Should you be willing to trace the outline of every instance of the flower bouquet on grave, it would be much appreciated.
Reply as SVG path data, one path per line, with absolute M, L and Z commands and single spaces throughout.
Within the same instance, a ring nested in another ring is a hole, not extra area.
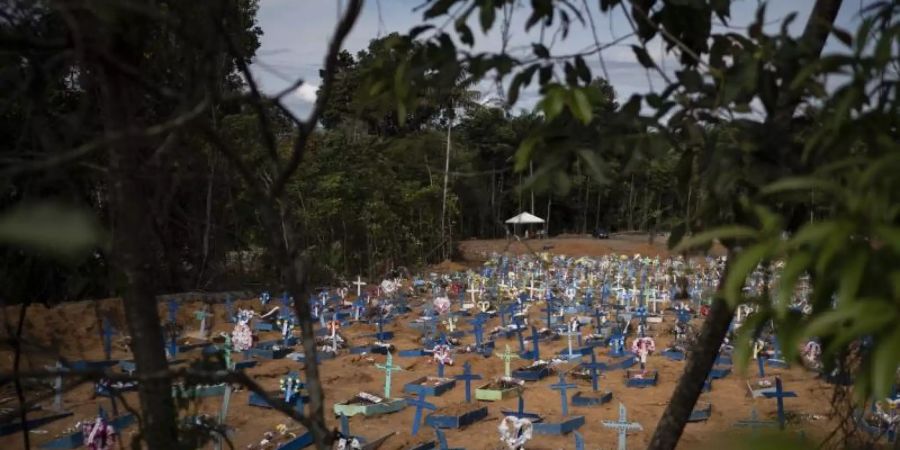
M 888 398 L 882 401 L 875 402 L 874 409 L 866 413 L 858 413 L 858 422 L 860 427 L 870 434 L 877 437 L 886 436 L 889 442 L 894 441 L 900 424 L 900 399 L 894 399 Z
M 804 348 L 801 352 L 802 362 L 807 369 L 814 371 L 820 371 L 823 366 L 821 359 L 822 348 L 820 344 L 814 340 L 810 340 L 804 347 Z
M 264 432 L 261 440 L 256 443 L 246 446 L 247 450 L 274 450 L 304 435 L 308 435 L 308 432 L 301 432 L 302 428 L 298 427 L 289 428 L 286 424 L 279 424 L 273 429 Z
M 520 418 L 513 416 L 507 416 L 502 419 L 498 428 L 501 442 L 506 446 L 505 448 L 511 450 L 523 449 L 526 442 L 532 439 L 533 435 L 533 423 L 527 418 Z
M 102 415 L 97 417 L 94 421 L 81 423 L 81 430 L 84 436 L 83 445 L 90 450 L 111 450 L 117 448 L 118 436 L 114 427 L 106 421 Z
M 231 334 L 231 338 L 234 352 L 242 352 L 253 347 L 254 337 L 249 325 L 254 315 L 253 310 L 240 309 L 235 318 L 235 325 Z
M 133 391 L 137 389 L 138 385 L 138 381 L 120 381 L 112 382 L 105 378 L 101 378 L 95 385 L 94 392 L 96 396 L 102 396 L 107 397 L 114 393 L 119 393 Z

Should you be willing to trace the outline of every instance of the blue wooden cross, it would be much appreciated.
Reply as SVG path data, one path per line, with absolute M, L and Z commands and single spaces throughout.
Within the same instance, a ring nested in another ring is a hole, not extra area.
M 532 335 L 532 359 L 537 362 L 540 358 L 539 335 L 537 328 L 534 326 L 531 327 Z
M 575 449 L 578 450 L 584 450 L 584 439 L 582 435 L 577 431 L 574 431 L 575 443 Z
M 767 398 L 776 398 L 777 402 L 777 410 L 779 426 L 781 430 L 784 430 L 786 421 L 783 400 L 785 398 L 797 397 L 796 393 L 792 391 L 783 391 L 782 381 L 780 377 L 776 377 L 775 380 L 776 387 L 775 388 L 775 392 L 764 392 L 763 395 Z
M 170 339 L 168 345 L 168 353 L 171 358 L 175 358 L 178 352 L 177 337 L 176 333 L 173 331 L 171 334 Z
M 524 353 L 525 351 L 525 346 L 524 339 L 522 331 L 521 326 L 517 326 L 516 330 L 517 338 L 518 336 L 519 349 L 519 353 Z
M 284 292 L 282 297 L 281 302 L 282 307 L 279 312 L 279 317 L 284 318 L 291 316 L 291 303 L 290 298 L 287 292 Z
M 177 312 L 179 308 L 178 302 L 174 299 L 170 299 L 168 303 L 168 321 L 174 323 L 177 321 Z
M 602 312 L 603 314 L 602 308 L 599 308 L 599 307 L 594 309 L 594 315 L 596 323 L 595 330 L 595 332 L 599 334 L 601 326 L 602 326 Z
M 524 397 L 521 392 L 518 396 L 517 407 L 517 413 L 516 417 L 521 418 L 526 417 L 526 415 L 524 405 Z
M 592 388 L 595 392 L 599 390 L 599 375 L 598 371 L 606 367 L 604 363 L 598 363 L 596 359 L 596 355 L 592 348 L 590 349 L 591 363 L 582 363 L 582 367 L 588 369 L 591 375 L 592 383 Z
M 102 328 L 103 344 L 105 356 L 107 361 L 111 359 L 111 338 L 115 331 L 111 325 L 108 319 L 104 318 L 103 321 Z
M 440 378 L 444 378 L 444 373 L 445 365 L 442 360 L 438 361 L 437 368 L 437 377 Z
M 471 403 L 471 382 L 474 380 L 478 380 L 482 379 L 481 375 L 473 374 L 471 372 L 471 366 L 468 361 L 463 366 L 464 370 L 462 375 L 457 375 L 453 378 L 464 381 L 465 385 L 465 395 L 466 403 Z
M 389 338 L 384 331 L 383 326 L 384 326 L 385 318 L 383 314 L 378 316 L 376 320 L 377 329 L 378 331 L 376 337 L 377 340 L 382 341 L 388 340 Z
M 416 409 L 412 426 L 412 431 L 411 433 L 414 437 L 418 432 L 422 419 L 422 413 L 424 408 L 432 411 L 436 410 L 436 406 L 425 401 L 426 394 L 423 388 L 419 386 L 418 393 L 418 398 L 407 398 L 406 401 L 408 405 L 415 406 Z
M 226 319 L 227 322 L 234 322 L 233 300 L 230 294 L 227 294 L 225 299 Z
M 747 428 L 751 428 L 751 434 L 755 435 L 758 428 L 766 428 L 774 426 L 773 422 L 765 420 L 759 420 L 756 408 L 752 409 L 750 419 L 739 420 L 739 421 L 735 423 L 735 427 Z
M 613 357 L 619 357 L 624 356 L 624 336 L 619 334 L 610 338 L 609 343 L 610 350 L 609 355 Z
M 475 336 L 476 342 L 476 347 L 481 347 L 483 340 L 483 325 L 485 320 L 479 316 L 476 316 L 476 318 L 470 321 L 473 327 L 473 332 Z
M 355 320 L 359 320 L 360 317 L 366 305 L 365 297 L 360 296 L 355 299 L 353 303 L 354 314 Z
M 260 296 L 259 298 L 262 305 L 265 306 L 267 305 L 271 298 L 271 296 L 269 292 L 263 292 Z
M 551 322 L 553 310 L 553 302 L 552 298 L 548 298 L 546 304 L 546 310 L 547 314 L 546 325 L 548 328 L 551 326 Z
M 550 386 L 552 390 L 559 390 L 561 397 L 562 415 L 567 417 L 568 413 L 568 404 L 567 389 L 575 389 L 577 386 L 574 384 L 565 382 L 565 376 L 562 372 L 558 373 L 559 382 Z
M 646 318 L 648 314 L 647 308 L 643 305 L 638 307 L 635 310 L 635 316 L 639 318 L 641 323 L 644 324 L 646 323 Z
M 341 413 L 340 418 L 340 431 L 343 437 L 347 439 L 351 438 L 350 432 L 349 419 L 345 414 Z
M 444 431 L 438 427 L 434 427 L 435 434 L 438 442 L 438 450 L 464 450 L 466 449 L 451 449 L 447 441 Z

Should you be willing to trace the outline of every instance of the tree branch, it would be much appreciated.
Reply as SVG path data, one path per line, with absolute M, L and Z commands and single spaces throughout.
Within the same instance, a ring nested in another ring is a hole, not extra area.
M 279 198 L 289 179 L 295 172 L 305 151 L 309 137 L 315 128 L 321 114 L 330 98 L 338 62 L 338 55 L 346 38 L 349 34 L 362 9 L 363 0 L 351 0 L 343 16 L 336 29 L 335 35 L 330 43 L 323 70 L 323 83 L 315 105 L 309 116 L 298 128 L 297 133 L 288 163 L 281 171 L 271 187 L 269 195 L 274 199 Z

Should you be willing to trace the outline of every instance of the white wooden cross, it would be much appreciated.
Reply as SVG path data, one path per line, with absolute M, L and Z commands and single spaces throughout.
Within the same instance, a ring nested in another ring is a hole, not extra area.
M 455 323 L 456 325 L 458 319 L 454 316 L 452 316 L 442 322 L 446 325 L 449 332 L 452 333 L 455 331 Z
M 647 300 L 647 304 L 648 303 L 652 314 L 658 314 L 659 312 L 657 304 L 664 303 L 667 301 L 665 299 L 656 297 L 655 295 Z
M 465 291 L 471 295 L 471 302 L 473 305 L 476 301 L 476 294 L 477 294 L 481 293 L 479 289 L 475 287 L 474 283 L 470 283 L 470 288 Z
M 573 337 L 580 335 L 580 331 L 577 330 L 574 323 L 570 323 L 567 331 L 562 333 L 561 334 L 567 337 L 568 353 L 567 357 L 572 360 L 576 356 L 573 352 L 573 348 L 572 344 L 573 340 Z
M 535 292 L 537 292 L 541 291 L 541 288 L 535 288 L 534 283 L 534 279 L 531 279 L 530 284 L 529 290 L 531 299 L 533 300 L 537 297 L 535 297 Z
M 367 284 L 361 280 L 361 278 L 358 274 L 357 280 L 352 284 L 356 285 L 357 291 L 357 297 L 361 297 L 361 288 Z
M 633 422 L 629 423 L 627 419 L 627 411 L 624 405 L 620 402 L 619 409 L 619 421 L 602 421 L 603 426 L 609 428 L 616 430 L 618 433 L 618 450 L 627 450 L 627 433 L 632 430 L 640 431 L 643 429 L 639 423 Z

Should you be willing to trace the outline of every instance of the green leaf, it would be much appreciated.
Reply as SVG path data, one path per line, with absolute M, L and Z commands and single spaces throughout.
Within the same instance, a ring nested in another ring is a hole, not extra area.
M 776 314 L 781 320 L 785 317 L 789 309 L 797 280 L 805 273 L 812 263 L 813 258 L 811 254 L 807 252 L 799 252 L 801 253 L 792 254 L 787 258 L 777 285 L 777 300 L 775 304 Z
M 893 248 L 894 252 L 900 253 L 900 228 L 896 227 L 892 227 L 885 225 L 875 225 L 875 234 L 885 244 Z
M 810 244 L 817 244 L 825 240 L 826 236 L 839 230 L 838 223 L 831 221 L 824 221 L 820 222 L 810 223 L 803 226 L 789 239 L 788 246 L 792 248 L 798 248 Z
M 543 111 L 547 120 L 551 120 L 559 115 L 562 111 L 565 104 L 565 94 L 561 88 L 553 87 L 546 92 L 539 105 Z
M 471 47 L 474 43 L 474 38 L 471 30 L 466 24 L 464 20 L 457 20 L 455 24 L 455 28 L 460 39 L 462 43 Z
M 690 69 L 679 71 L 676 72 L 676 76 L 688 92 L 695 92 L 699 91 L 703 84 L 703 80 L 700 74 L 696 70 Z
M 728 239 L 749 239 L 757 236 L 757 231 L 750 227 L 738 225 L 730 225 L 717 228 L 699 233 L 684 239 L 671 251 L 674 253 L 680 253 L 698 247 L 713 243 L 715 240 Z
M 480 21 L 482 29 L 485 33 L 490 30 L 495 19 L 495 11 L 494 7 L 493 0 L 486 0 L 481 4 L 480 11 Z
M 749 274 L 753 272 L 760 262 L 769 256 L 772 245 L 767 242 L 754 245 L 737 253 L 733 262 L 729 262 L 728 273 L 724 286 L 723 292 L 725 300 L 734 308 L 741 301 L 742 295 L 742 289 Z
M 532 159 L 532 155 L 535 148 L 542 140 L 539 135 L 531 135 L 523 139 L 518 148 L 515 157 L 516 161 L 514 170 L 519 171 L 524 170 Z
M 533 49 L 533 53 L 540 58 L 544 58 L 545 59 L 550 57 L 549 50 L 543 45 L 539 43 L 533 43 L 532 45 Z
M 836 37 L 848 47 L 852 47 L 853 39 L 851 35 L 846 31 L 837 27 L 832 27 L 831 32 Z
M 888 396 L 891 389 L 895 382 L 898 361 L 900 361 L 900 327 L 895 327 L 894 331 L 885 339 L 883 339 L 876 343 L 876 347 L 872 357 L 872 380 L 874 397 L 878 399 L 884 398 Z
M 864 306 L 860 303 L 845 304 L 839 303 L 838 308 L 833 310 L 823 312 L 812 319 L 805 328 L 804 335 L 810 337 L 820 337 L 829 335 L 833 332 L 841 327 L 843 323 L 859 315 Z
M 513 77 L 508 94 L 507 102 L 511 105 L 515 104 L 518 98 L 521 88 L 530 84 L 533 77 L 539 66 L 535 64 L 518 73 Z
M 424 19 L 429 19 L 446 14 L 451 6 L 459 0 L 437 0 L 423 15 Z
M 819 190 L 828 192 L 839 193 L 843 189 L 836 182 L 817 177 L 809 176 L 807 177 L 794 177 L 784 178 L 770 184 L 762 188 L 760 192 L 764 195 L 778 194 L 791 191 L 800 191 Z
M 430 29 L 434 28 L 434 25 L 428 24 L 424 25 L 422 25 L 411 28 L 408 34 L 411 38 L 415 38 L 422 33 Z
M 48 255 L 61 259 L 73 259 L 81 257 L 104 244 L 104 234 L 94 216 L 88 211 L 84 209 L 51 202 L 40 202 L 19 205 L 0 214 L 0 242 L 10 245 Z
M 592 120 L 593 113 L 591 104 L 587 96 L 584 91 L 578 88 L 575 88 L 571 90 L 572 96 L 572 101 L 570 105 L 570 109 L 575 117 L 581 121 L 585 125 L 589 124 Z
M 731 0 L 711 0 L 710 4 L 713 10 L 722 22 L 727 25 L 728 23 L 728 18 L 730 18 L 730 8 Z
M 550 63 L 549 65 L 542 66 L 539 71 L 539 84 L 544 85 L 551 81 L 553 74 L 553 67 Z
M 644 48 L 636 45 L 631 45 L 632 48 L 639 62 L 642 66 L 646 68 L 650 68 L 655 67 L 655 63 Z
M 590 83 L 592 75 L 591 71 L 587 65 L 582 57 L 579 54 L 575 59 L 575 67 L 579 78 L 585 83 Z
M 856 298 L 863 277 L 868 259 L 868 253 L 864 251 L 858 250 L 849 258 L 843 258 L 844 262 L 840 273 L 839 286 L 837 297 L 839 301 L 851 301 Z

